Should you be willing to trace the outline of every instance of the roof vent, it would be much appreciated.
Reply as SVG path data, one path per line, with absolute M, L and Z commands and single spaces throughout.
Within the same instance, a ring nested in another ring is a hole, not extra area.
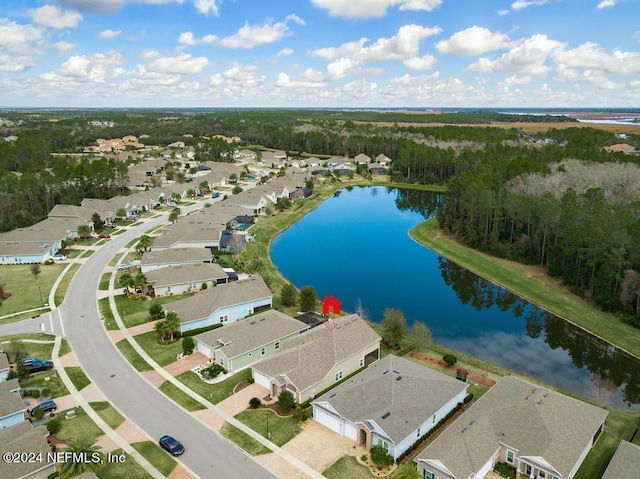
M 384 371 L 383 374 L 383 375 L 388 373 L 390 371 L 386 370 L 388 371 Z
M 382 417 L 382 419 L 385 419 L 389 417 L 391 413 L 390 412 L 386 412 Z
M 465 433 L 467 431 L 467 427 L 466 427 L 460 432 Z
M 400 376 L 398 376 L 395 378 L 397 382 L 398 381 L 399 381 L 403 378 Z

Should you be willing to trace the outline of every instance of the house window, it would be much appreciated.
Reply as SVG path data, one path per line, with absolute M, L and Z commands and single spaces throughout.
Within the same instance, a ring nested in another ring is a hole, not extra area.
M 274 348 L 276 350 L 278 350 L 280 347 L 280 343 L 278 340 L 276 343 L 275 341 Z
M 359 362 L 359 367 L 363 367 L 365 362 L 364 358 L 361 358 Z
M 432 422 L 434 425 L 436 421 L 436 415 L 433 415 Z
M 544 479 L 546 478 L 546 473 L 544 471 L 540 470 L 539 473 L 539 478 Z
M 435 474 L 432 472 L 425 469 L 423 471 L 423 479 L 435 479 Z
M 379 438 L 377 438 L 377 444 L 383 447 L 384 450 L 388 452 L 389 450 L 389 443 Z
M 335 374 L 335 381 L 338 381 L 342 379 L 343 377 L 343 371 L 340 371 Z
M 506 458 L 507 462 L 508 463 L 512 465 L 514 464 L 514 455 L 515 457 L 514 451 L 508 450 L 507 449 L 507 454 Z
M 261 350 L 261 355 L 265 355 L 266 353 L 266 348 L 263 347 Z

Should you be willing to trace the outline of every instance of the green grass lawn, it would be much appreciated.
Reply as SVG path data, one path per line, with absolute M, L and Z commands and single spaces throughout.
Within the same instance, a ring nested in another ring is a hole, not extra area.
M 123 423 L 125 419 L 116 409 L 112 407 L 110 403 L 106 401 L 100 402 L 93 402 L 89 403 L 93 410 L 113 429 L 115 429 Z
M 232 395 L 235 387 L 239 384 L 247 380 L 251 377 L 251 373 L 250 369 L 246 369 L 216 384 L 207 384 L 200 379 L 197 374 L 191 371 L 186 371 L 175 378 L 180 381 L 192 390 L 204 398 L 215 404 L 216 404 Z
M 59 358 L 60 357 L 64 356 L 72 351 L 69 344 L 66 339 L 62 338 L 60 348 L 58 354 Z
M 640 330 L 623 323 L 612 315 L 603 312 L 593 307 L 585 301 L 571 293 L 556 280 L 544 272 L 541 268 L 528 266 L 519 263 L 490 256 L 459 244 L 444 235 L 439 228 L 436 221 L 430 220 L 413 228 L 410 232 L 412 238 L 439 254 L 473 272 L 496 283 L 535 304 L 587 330 L 640 358 Z
M 55 304 L 58 305 L 62 303 L 66 294 L 69 285 L 75 274 L 80 267 L 80 264 L 73 264 L 63 277 L 56 290 L 54 297 Z
M 146 323 L 149 319 L 149 311 L 152 301 L 142 299 L 128 298 L 118 294 L 114 299 L 119 313 L 126 327 L 128 328 Z M 160 297 L 153 300 L 153 301 L 164 304 L 193 296 L 194 293 L 186 293 L 184 294 Z
M 28 389 L 34 387 L 46 388 L 50 390 L 53 398 L 65 396 L 70 393 L 54 369 L 50 371 L 45 371 L 38 373 L 32 374 L 28 379 L 20 381 L 20 386 L 24 389 Z M 44 378 L 50 378 L 47 380 Z
M 127 457 L 124 463 L 119 463 L 115 462 L 109 463 L 107 462 L 103 468 L 99 470 L 97 474 L 100 479 L 120 479 L 124 478 L 135 479 L 152 479 L 152 476 L 147 472 L 131 457 Z M 111 455 L 119 455 L 123 452 L 121 448 L 112 452 Z
M 165 381 L 160 387 L 159 390 L 187 410 L 191 412 L 199 410 L 205 409 L 205 407 L 197 401 L 189 396 L 169 381 Z
M 168 477 L 175 468 L 177 463 L 172 457 L 155 443 L 151 441 L 147 441 L 143 442 L 133 443 L 130 445 L 152 464 L 152 465 L 166 477 Z
M 10 342 L 1 347 L 7 352 L 11 352 L 14 346 L 11 341 L 21 340 L 20 345 L 16 347 L 27 353 L 27 356 L 40 359 L 50 360 L 52 355 L 54 344 L 54 336 L 47 334 L 34 333 L 30 334 L 25 334 L 9 336 L 0 339 L 4 342 Z M 52 341 L 49 343 L 32 343 L 27 340 L 32 339 L 42 341 Z
M 272 410 L 266 409 L 259 409 L 255 410 L 246 410 L 234 416 L 239 420 L 261 435 L 266 438 L 267 418 L 268 417 L 269 436 L 268 439 L 278 446 L 282 446 L 288 442 L 301 432 L 301 428 L 297 425 L 298 421 L 293 417 L 278 417 Z
M 65 369 L 71 381 L 78 391 L 80 391 L 89 385 L 91 382 L 84 372 L 81 367 L 66 367 Z
M 64 417 L 64 412 L 58 412 L 62 415 L 61 424 L 61 430 L 55 435 L 62 440 L 73 440 L 81 436 L 87 436 L 92 438 L 96 438 L 103 435 L 103 431 L 98 427 L 82 408 L 78 407 L 75 408 L 76 416 L 68 419 Z
M 249 454 L 253 456 L 269 453 L 271 451 L 244 432 L 229 423 L 225 423 L 219 433 L 224 437 L 228 439 Z
M 122 340 L 116 343 L 116 346 L 123 355 L 127 360 L 136 370 L 141 372 L 146 371 L 150 371 L 154 369 L 135 351 L 131 345 L 126 339 L 122 339 Z
M 63 263 L 56 263 L 51 265 L 40 265 L 40 273 L 36 278 L 30 271 L 31 265 L 9 265 L 0 267 L 0 282 L 6 284 L 6 291 L 12 294 L 10 297 L 4 300 L 0 308 L 0 317 L 18 312 L 41 307 L 48 302 L 49 293 L 56 279 L 62 272 L 66 265 Z M 0 325 L 6 321 L 0 320 Z
M 368 468 L 358 463 L 355 457 L 351 456 L 345 455 L 322 473 L 327 479 L 371 479 L 375 477 L 371 473 Z
M 100 314 L 104 319 L 104 325 L 107 330 L 115 330 L 119 328 L 115 320 L 109 304 L 109 298 L 103 298 L 98 301 L 98 307 Z
M 109 288 L 109 284 L 111 276 L 111 273 L 105 273 L 101 276 L 99 284 L 99 290 L 108 290 Z
M 150 357 L 154 359 L 159 365 L 163 367 L 176 361 L 177 354 L 182 353 L 182 348 L 181 341 L 179 340 L 169 344 L 159 344 L 157 340 L 157 333 L 152 331 L 134 336 L 134 338 Z

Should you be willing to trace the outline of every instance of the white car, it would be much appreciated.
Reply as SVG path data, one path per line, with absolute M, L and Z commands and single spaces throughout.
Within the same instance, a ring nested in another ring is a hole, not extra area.
M 129 264 L 126 263 L 122 263 L 117 266 L 117 270 L 125 270 L 129 269 Z
M 66 254 L 58 253 L 52 256 L 52 258 L 53 260 L 62 261 L 66 260 L 67 258 Z

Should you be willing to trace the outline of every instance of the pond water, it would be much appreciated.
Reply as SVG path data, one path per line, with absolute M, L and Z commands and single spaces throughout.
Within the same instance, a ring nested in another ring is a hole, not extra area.
M 403 312 L 409 326 L 415 321 L 422 321 L 430 328 L 436 343 L 578 394 L 616 406 L 640 410 L 640 362 L 584 331 L 445 259 L 409 238 L 408 231 L 432 214 L 438 200 L 438 194 L 416 190 L 379 187 L 357 187 L 341 190 L 274 239 L 271 251 L 272 260 L 281 273 L 299 288 L 311 284 L 320 298 L 331 293 L 343 302 L 343 310 L 354 311 L 358 301 L 365 307 L 372 322 L 382 321 L 384 308 L 394 308 Z

